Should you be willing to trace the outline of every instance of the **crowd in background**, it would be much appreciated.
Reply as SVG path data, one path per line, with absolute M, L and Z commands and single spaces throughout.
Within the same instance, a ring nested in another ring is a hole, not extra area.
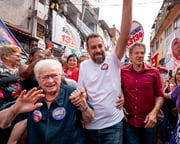
M 21 49 L 16 46 L 8 45 L 0 48 L 0 54 L 2 62 L 0 69 L 1 73 L 0 86 L 1 93 L 0 97 L 0 101 L 1 107 L 5 104 L 12 101 L 16 99 L 22 90 L 26 89 L 28 91 L 34 87 L 38 87 L 38 84 L 34 76 L 33 69 L 35 65 L 40 59 L 53 58 L 53 54 L 49 51 L 38 48 L 34 48 L 30 53 L 28 58 L 25 64 L 20 64 L 20 57 Z M 169 142 L 177 129 L 176 125 L 178 120 L 178 109 L 176 105 L 177 104 L 176 100 L 172 100 L 171 95 L 172 91 L 179 85 L 180 81 L 180 67 L 174 70 L 169 70 L 164 66 L 158 66 L 157 68 L 159 71 L 161 77 L 164 94 L 164 103 L 158 115 L 159 117 L 158 122 L 156 125 L 156 134 L 154 138 L 154 144 L 159 143 L 157 144 L 169 143 Z M 62 78 L 62 82 L 71 86 L 77 89 L 77 84 L 79 73 L 80 63 L 84 61 L 89 59 L 89 57 L 84 55 L 79 58 L 76 54 L 71 54 L 67 57 L 64 57 L 58 61 L 62 63 L 63 73 Z M 13 124 L 10 128 L 4 129 L 0 131 L 1 135 L 0 134 L 1 143 L 7 143 L 9 138 L 9 144 L 11 140 L 10 134 L 16 130 L 13 131 L 13 126 L 16 127 Z M 128 65 L 132 64 L 130 62 Z M 122 68 L 125 66 L 121 67 Z
M 120 29 L 121 33 L 118 40 L 117 44 L 112 52 L 107 55 L 103 39 L 99 34 L 94 33 L 89 35 L 86 40 L 89 57 L 83 56 L 79 58 L 76 54 L 72 54 L 65 58 L 59 59 L 55 58 L 50 51 L 37 48 L 32 49 L 25 64 L 20 64 L 21 58 L 21 50 L 18 46 L 10 45 L 6 45 L 0 48 L 0 57 L 2 61 L 0 68 L 0 144 L 22 144 L 26 143 L 33 144 L 46 144 L 119 144 L 158 144 L 165 143 L 176 144 L 180 143 L 180 122 L 179 115 L 180 99 L 179 94 L 180 84 L 180 68 L 171 71 L 162 65 L 156 68 L 144 63 L 144 58 L 146 50 L 146 46 L 141 43 L 135 43 L 129 50 L 129 56 L 130 60 L 127 65 L 123 65 L 122 61 L 126 48 L 130 32 L 132 19 L 132 0 L 123 0 L 123 8 L 121 25 Z

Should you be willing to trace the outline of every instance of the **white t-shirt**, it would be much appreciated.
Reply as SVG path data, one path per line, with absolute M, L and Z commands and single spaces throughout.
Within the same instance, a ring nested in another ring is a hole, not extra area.
M 76 89 L 77 87 L 77 82 L 76 81 L 65 77 L 65 80 L 67 84 L 68 85 Z
M 116 108 L 116 103 L 119 98 L 118 97 L 121 92 L 120 73 L 120 62 L 115 53 L 113 53 L 106 56 L 105 61 L 101 64 L 97 64 L 92 61 L 92 59 L 90 59 L 81 63 L 80 67 L 79 78 L 77 87 L 80 88 L 84 88 L 87 90 L 88 98 L 88 102 L 93 106 L 94 110 L 95 116 L 94 120 L 90 123 L 85 125 L 86 130 L 87 129 L 101 129 L 109 127 L 121 121 L 124 116 L 123 111 Z

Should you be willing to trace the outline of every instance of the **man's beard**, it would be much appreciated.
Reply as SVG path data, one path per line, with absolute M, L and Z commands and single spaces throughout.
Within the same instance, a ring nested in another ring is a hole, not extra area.
M 105 55 L 102 53 L 99 54 L 98 52 L 98 55 L 101 55 L 102 57 L 95 58 L 96 54 L 97 56 L 97 52 L 92 58 L 93 61 L 98 64 L 102 64 L 103 63 L 105 59 Z

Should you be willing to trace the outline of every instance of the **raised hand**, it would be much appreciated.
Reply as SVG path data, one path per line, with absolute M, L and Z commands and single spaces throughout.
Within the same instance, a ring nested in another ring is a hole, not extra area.
M 33 88 L 28 92 L 25 91 L 27 90 L 23 90 L 20 95 L 17 99 L 15 103 L 10 107 L 0 111 L 0 128 L 5 128 L 9 127 L 16 116 L 21 113 L 24 113 L 32 111 L 37 108 L 43 105 L 41 104 L 43 103 L 36 103 L 38 99 L 44 97 L 44 94 L 42 94 L 43 90 L 37 90 L 37 88 Z
M 21 113 L 29 112 L 32 111 L 37 108 L 42 106 L 42 103 L 36 103 L 37 101 L 38 100 L 46 95 L 42 94 L 43 90 L 37 90 L 37 88 L 34 88 L 29 91 L 27 93 L 26 90 L 23 90 L 20 95 L 16 101 L 17 102 L 13 105 L 14 109 L 14 112 L 18 114 Z

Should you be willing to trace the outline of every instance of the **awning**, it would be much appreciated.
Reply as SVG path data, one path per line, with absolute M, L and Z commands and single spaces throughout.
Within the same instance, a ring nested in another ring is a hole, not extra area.
M 24 31 L 16 28 L 8 24 L 6 24 L 8 27 L 9 28 L 12 30 L 27 36 L 30 37 L 32 37 L 31 34 Z

